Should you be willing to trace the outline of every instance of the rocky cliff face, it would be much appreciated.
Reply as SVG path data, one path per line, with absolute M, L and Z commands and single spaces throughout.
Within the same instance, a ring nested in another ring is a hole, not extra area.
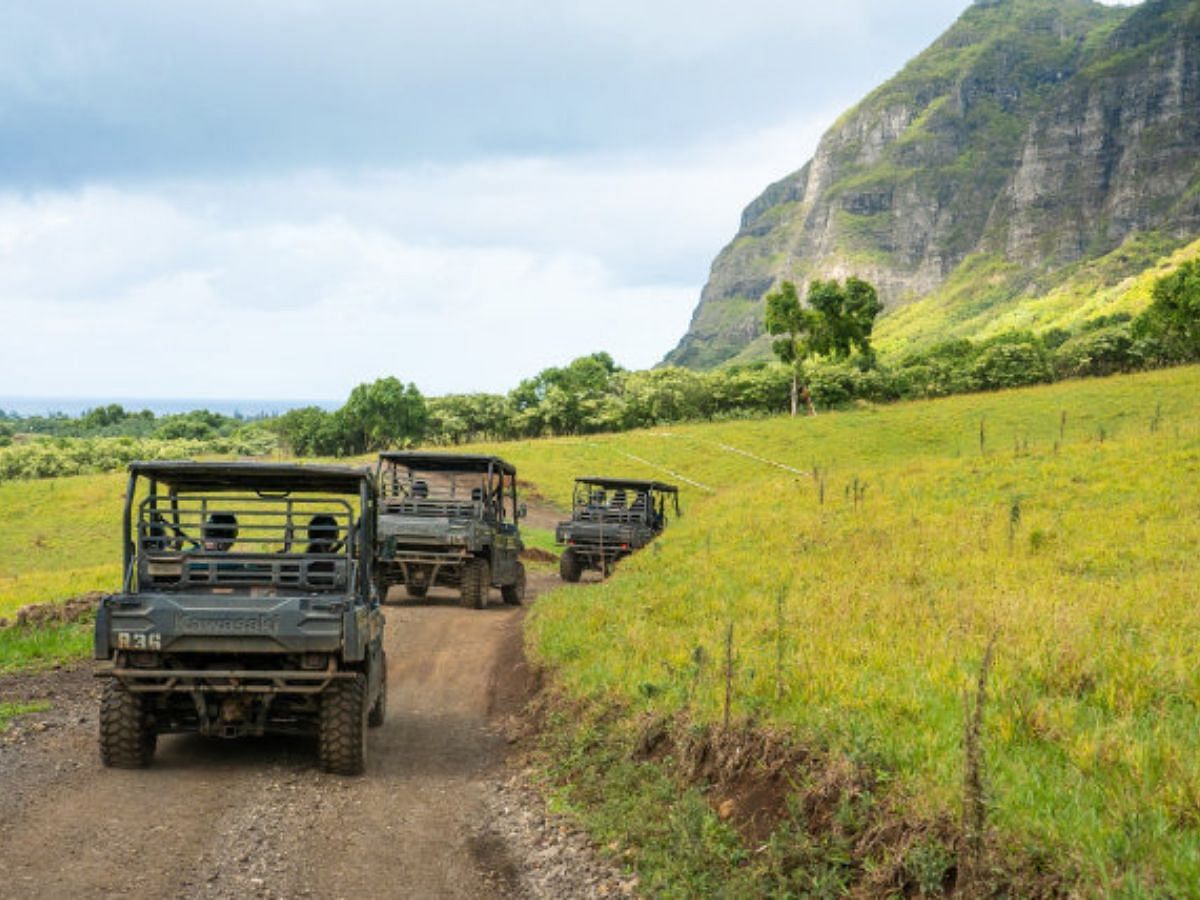
M 741 354 L 762 333 L 763 297 L 778 281 L 857 275 L 875 283 L 888 311 L 940 290 L 957 273 L 983 257 L 998 262 L 976 292 L 958 285 L 953 302 L 974 313 L 979 305 L 1008 300 L 1078 261 L 1106 254 L 1135 232 L 1160 231 L 1180 240 L 1200 233 L 1200 4 L 1193 0 L 1153 0 L 1134 8 L 1107 7 L 1084 0 L 978 0 L 944 36 L 829 129 L 808 165 L 769 187 L 745 209 L 739 233 L 717 258 L 688 332 L 665 362 L 700 367 L 715 365 Z

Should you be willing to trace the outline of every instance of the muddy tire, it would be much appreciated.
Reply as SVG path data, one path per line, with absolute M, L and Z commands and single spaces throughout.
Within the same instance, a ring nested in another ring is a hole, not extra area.
M 486 559 L 474 558 L 467 561 L 464 565 L 462 576 L 461 594 L 463 605 L 477 609 L 486 609 L 490 590 L 490 568 Z
M 577 583 L 581 578 L 583 567 L 573 548 L 566 548 L 560 556 L 559 565 L 560 577 L 565 581 L 569 583 Z
M 103 690 L 100 709 L 99 732 L 100 753 L 103 764 L 108 767 L 119 768 L 144 768 L 150 764 L 155 750 L 157 736 L 143 697 L 127 690 L 117 681 L 109 679 Z
M 413 584 L 405 584 L 406 593 L 409 598 L 419 600 L 425 598 L 428 592 L 428 585 L 423 584 L 419 585 Z
M 367 722 L 369 727 L 378 727 L 384 724 L 386 717 L 388 675 L 386 653 L 381 651 L 379 664 L 382 671 L 379 691 L 375 703 L 370 709 Z
M 524 601 L 526 586 L 526 574 L 524 564 L 518 561 L 515 579 L 512 585 L 501 586 L 501 594 L 505 605 L 520 606 Z
M 340 775 L 358 775 L 364 773 L 366 757 L 366 731 L 368 712 L 366 704 L 366 680 L 362 674 L 356 674 L 351 678 L 334 680 L 325 691 L 321 699 L 318 740 L 320 768 L 324 771 Z

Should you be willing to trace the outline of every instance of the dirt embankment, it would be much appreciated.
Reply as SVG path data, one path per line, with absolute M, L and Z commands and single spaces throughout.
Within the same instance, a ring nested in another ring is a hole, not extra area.
M 88 665 L 60 672 L 0 677 L 0 702 L 50 700 L 50 711 L 20 718 L 0 739 L 0 888 L 5 897 L 472 897 L 569 897 L 630 895 L 637 883 L 594 854 L 585 837 L 552 818 L 506 759 L 508 744 L 499 724 L 521 706 L 535 682 L 522 657 L 522 610 L 496 605 L 484 611 L 464 609 L 450 595 L 432 596 L 425 602 L 388 605 L 389 720 L 370 734 L 368 772 L 363 778 L 339 778 L 318 772 L 314 743 L 294 738 L 224 741 L 188 736 L 161 737 L 155 763 L 145 771 L 118 771 L 101 768 L 96 749 L 98 687 Z M 530 580 L 530 598 L 557 581 L 537 573 Z
M 92 614 L 103 596 L 102 592 L 91 592 L 60 602 L 52 602 L 32 604 L 20 607 L 10 617 L 0 616 L 0 629 L 11 627 L 46 627 L 75 622 Z

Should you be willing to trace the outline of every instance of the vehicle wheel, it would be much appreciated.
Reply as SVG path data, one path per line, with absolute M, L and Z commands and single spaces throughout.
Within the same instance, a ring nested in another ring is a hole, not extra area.
M 366 755 L 366 727 L 368 711 L 366 705 L 366 680 L 362 674 L 356 674 L 351 678 L 333 680 L 321 698 L 319 728 L 319 759 L 321 768 L 330 773 L 342 775 L 359 775 L 364 771 Z
M 152 723 L 143 697 L 129 691 L 116 680 L 108 680 L 103 691 L 100 710 L 100 754 L 104 766 L 119 768 L 144 768 L 151 762 L 155 749 L 157 736 Z
M 486 559 L 474 558 L 464 563 L 461 592 L 463 604 L 476 609 L 486 609 L 490 587 L 490 569 Z
M 571 583 L 577 583 L 580 579 L 582 572 L 582 565 L 577 556 L 573 548 L 567 548 L 561 555 L 559 563 L 560 577 L 565 581 Z
M 371 707 L 368 717 L 368 725 L 373 728 L 383 725 L 386 718 L 387 694 L 388 674 L 386 653 L 381 651 L 379 664 L 382 671 L 379 692 L 375 704 Z
M 426 597 L 428 590 L 428 585 L 424 584 L 419 585 L 413 584 L 405 584 L 407 596 L 412 599 L 422 599 Z
M 522 604 L 524 600 L 526 587 L 526 574 L 524 565 L 518 561 L 515 582 L 511 585 L 506 585 L 501 588 L 501 592 L 504 603 L 509 605 L 518 606 Z

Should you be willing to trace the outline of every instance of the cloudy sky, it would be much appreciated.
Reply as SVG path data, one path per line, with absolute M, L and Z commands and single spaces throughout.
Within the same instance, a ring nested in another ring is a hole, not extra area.
M 735 232 L 741 210 L 765 185 L 802 165 L 834 118 L 938 36 L 967 7 L 967 0 L 822 0 L 609 0 L 599 3 L 342 0 L 111 0 L 95 4 L 48 0 L 6 0 L 0 20 L 0 395 L 343 398 L 355 384 L 388 374 L 416 383 L 426 393 L 508 389 L 540 369 L 603 348 L 631 369 L 653 365 L 682 336 L 715 253 Z

